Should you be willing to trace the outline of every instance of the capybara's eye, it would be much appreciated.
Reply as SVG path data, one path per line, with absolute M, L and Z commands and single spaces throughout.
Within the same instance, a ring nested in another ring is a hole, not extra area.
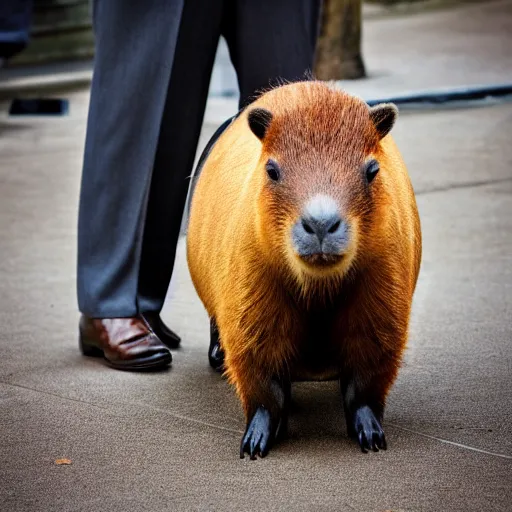
M 379 170 L 379 163 L 375 160 L 373 159 L 365 163 L 365 170 L 367 182 L 370 183 L 376 176 Z
M 265 167 L 267 173 L 271 180 L 276 181 L 278 181 L 280 177 L 280 169 L 278 165 L 275 161 L 271 160 L 268 160 Z

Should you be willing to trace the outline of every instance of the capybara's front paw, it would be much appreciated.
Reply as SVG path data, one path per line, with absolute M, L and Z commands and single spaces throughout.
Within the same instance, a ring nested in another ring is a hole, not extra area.
M 249 454 L 251 460 L 255 460 L 257 455 L 265 458 L 275 437 L 275 432 L 273 431 L 271 417 L 268 410 L 260 406 L 249 423 L 241 443 L 240 452 L 240 457 L 244 458 L 245 453 Z
M 219 342 L 215 342 L 210 344 L 208 355 L 210 366 L 216 371 L 221 373 L 224 369 L 224 353 L 221 347 Z
M 384 432 L 380 423 L 369 406 L 363 406 L 356 410 L 353 423 L 354 433 L 357 439 L 363 453 L 367 453 L 368 450 L 379 451 L 379 449 L 386 450 L 387 446 Z
M 221 347 L 220 342 L 220 338 L 218 328 L 216 323 L 215 318 L 210 318 L 210 344 L 208 352 L 208 356 L 210 365 L 215 371 L 220 372 L 224 371 L 224 352 Z

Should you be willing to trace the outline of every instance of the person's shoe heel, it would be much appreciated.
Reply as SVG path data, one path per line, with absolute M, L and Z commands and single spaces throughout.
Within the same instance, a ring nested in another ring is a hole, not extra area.
M 82 334 L 80 334 L 79 337 L 79 348 L 83 355 L 93 357 L 101 357 L 104 355 L 103 354 L 102 350 L 92 345 L 87 344 L 87 343 Z

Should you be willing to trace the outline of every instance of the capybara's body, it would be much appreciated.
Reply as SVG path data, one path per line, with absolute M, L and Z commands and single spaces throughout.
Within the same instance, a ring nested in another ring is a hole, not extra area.
M 323 82 L 310 81 L 287 85 L 268 91 L 241 113 L 220 137 L 205 162 L 192 199 L 188 233 L 188 262 L 194 285 L 220 335 L 226 374 L 238 393 L 247 418 L 247 431 L 242 441 L 241 454 L 265 455 L 272 441 L 285 428 L 290 381 L 340 378 L 349 432 L 357 438 L 363 450 L 385 448 L 385 439 L 380 423 L 387 393 L 397 374 L 406 343 L 411 306 L 421 258 L 420 226 L 413 190 L 401 156 L 389 133 L 397 113 L 392 104 L 370 108 L 363 102 Z

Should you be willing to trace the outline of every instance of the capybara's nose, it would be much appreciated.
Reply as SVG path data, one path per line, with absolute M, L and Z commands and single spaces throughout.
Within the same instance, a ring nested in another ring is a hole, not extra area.
M 341 255 L 346 246 L 347 238 L 347 227 L 338 210 L 337 205 L 333 199 L 325 196 L 317 196 L 308 202 L 304 210 L 303 214 L 295 224 L 292 233 L 293 242 L 295 249 L 300 256 L 309 256 L 317 254 L 332 255 Z
M 312 217 L 303 217 L 300 221 L 305 232 L 310 235 L 316 235 L 316 236 L 321 244 L 327 236 L 331 235 L 335 235 L 338 230 L 340 230 L 342 221 L 340 215 L 336 212 L 329 212 L 320 216 Z

